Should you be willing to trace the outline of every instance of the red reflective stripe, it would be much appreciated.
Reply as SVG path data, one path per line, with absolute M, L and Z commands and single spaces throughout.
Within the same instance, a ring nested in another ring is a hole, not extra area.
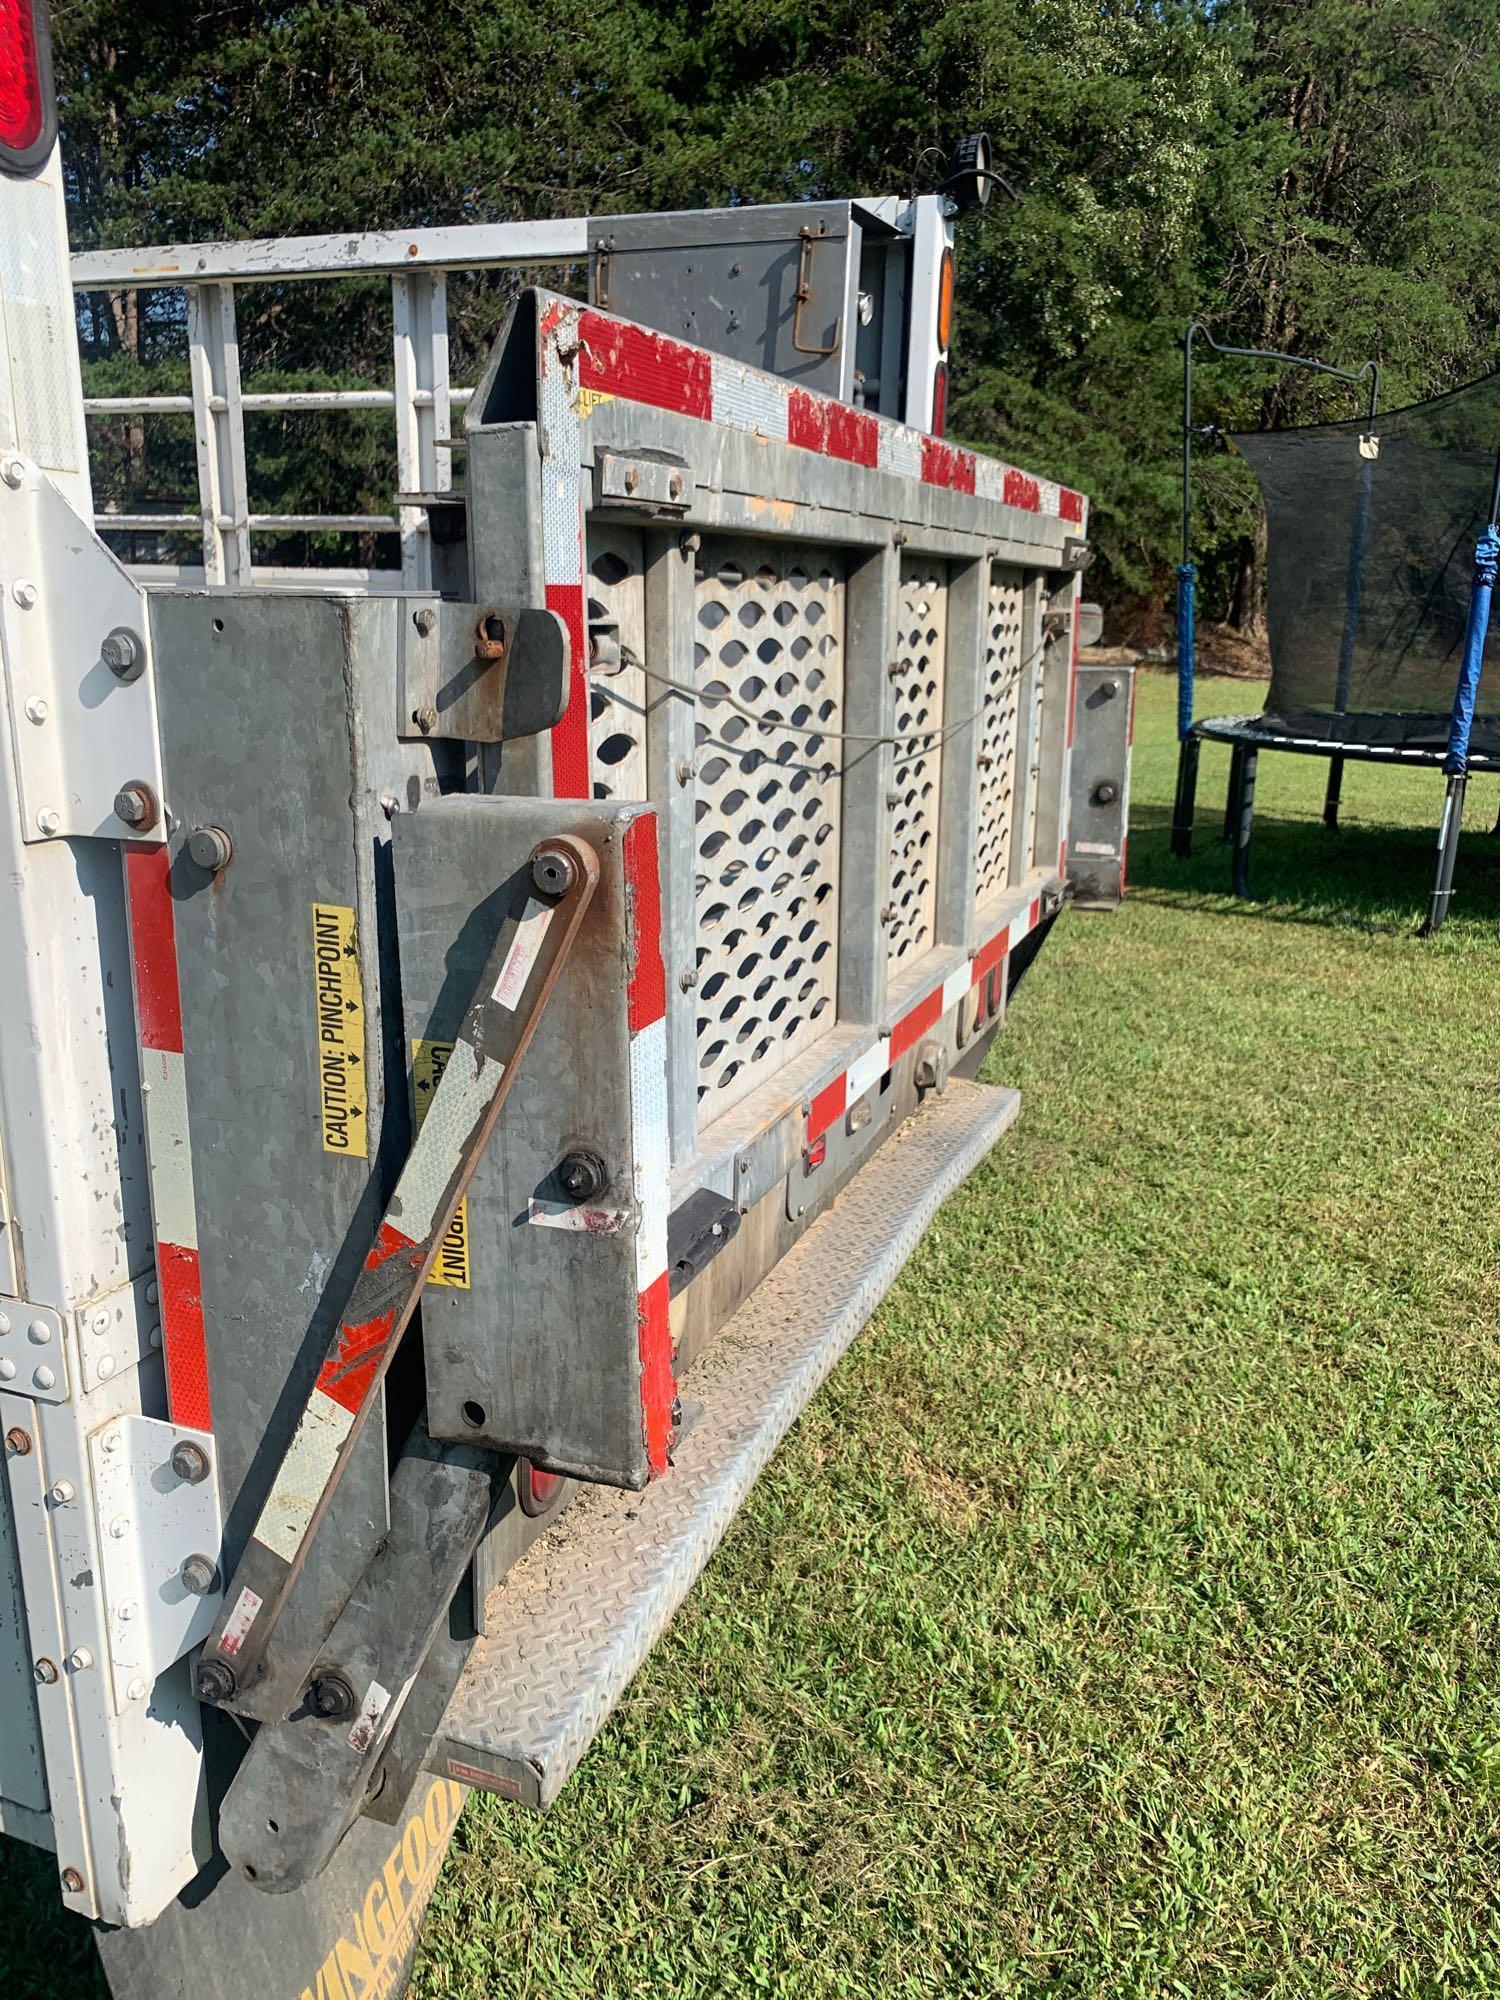
M 788 442 L 840 460 L 874 468 L 879 462 L 879 422 L 872 414 L 798 388 L 791 390 L 788 407 Z
M 638 1295 L 638 1348 L 641 1367 L 641 1402 L 648 1462 L 653 1477 L 666 1472 L 673 1429 L 673 1410 L 676 1398 L 669 1316 L 669 1281 L 665 1271 Z
M 709 354 L 632 324 L 587 309 L 580 314 L 579 386 L 622 395 L 629 399 L 702 419 L 712 416 L 712 364 Z
M 418 1247 L 415 1241 L 396 1228 L 388 1219 L 383 1219 L 374 1244 L 364 1261 L 364 1269 L 374 1271 L 403 1250 L 413 1250 Z
M 1009 947 L 1009 925 L 1001 931 L 976 953 L 972 966 L 971 985 L 976 986 L 1004 959 Z
M 1067 841 L 1063 840 L 1060 844 L 1058 866 L 1058 875 L 1066 875 Z
M 589 703 L 586 668 L 582 585 L 573 583 L 548 583 L 545 588 L 546 607 L 561 618 L 568 632 L 570 645 L 569 696 L 565 712 L 551 732 L 554 795 L 560 798 L 586 798 L 591 796 L 588 713 Z
M 889 1042 L 887 1061 L 892 1066 L 906 1052 L 940 1019 L 942 1011 L 942 989 L 938 988 L 906 1013 L 893 1027 Z
M 1125 891 L 1128 847 L 1128 832 L 1122 838 L 1120 861 L 1120 892 L 1123 896 Z
M 829 1129 L 844 1113 L 847 1101 L 847 1073 L 842 1073 L 813 1097 L 808 1115 L 807 1138 L 810 1144 Z
M 364 1321 L 341 1324 L 336 1349 L 326 1357 L 317 1379 L 317 1388 L 352 1414 L 356 1413 L 370 1392 L 379 1363 L 394 1329 L 398 1308 L 394 1305 Z M 374 1244 L 364 1261 L 364 1270 L 375 1271 L 402 1252 L 411 1253 L 414 1263 L 420 1262 L 421 1252 L 417 1243 L 384 1219 Z
M 195 1250 L 159 1242 L 156 1255 L 160 1291 L 163 1350 L 167 1379 L 169 1414 L 173 1422 L 205 1431 L 212 1428 L 199 1257 Z
M 1004 503 L 1029 511 L 1039 511 L 1041 503 L 1040 483 L 1037 479 L 1016 469 L 1007 467 L 1004 472 L 1002 487 Z
M 48 107 L 41 80 L 41 64 L 34 18 L 34 0 L 0 0 L 0 146 L 21 153 L 36 145 L 46 128 Z
M 1083 517 L 1083 495 L 1070 489 L 1062 488 L 1059 495 L 1059 517 L 1076 524 L 1081 524 Z
M 923 435 L 921 442 L 921 477 L 924 482 L 945 487 L 971 495 L 975 493 L 976 462 L 973 454 L 931 436 Z
M 664 1017 L 666 1001 L 666 974 L 661 949 L 661 908 L 657 824 L 655 814 L 643 814 L 629 823 L 623 839 L 623 866 L 629 903 L 631 955 L 627 991 L 628 1031 L 633 1034 Z
M 181 1053 L 183 1041 L 175 939 L 175 920 L 169 884 L 170 860 L 165 846 L 126 846 L 126 867 L 140 1043 L 145 1047 Z

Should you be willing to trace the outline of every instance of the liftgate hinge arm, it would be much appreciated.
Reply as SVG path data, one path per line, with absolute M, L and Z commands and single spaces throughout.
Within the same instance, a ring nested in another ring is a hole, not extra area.
M 368 1416 L 444 1237 L 491 1134 L 600 877 L 597 855 L 584 840 L 561 834 L 537 845 L 517 880 L 509 911 L 485 967 L 431 1105 L 410 1150 L 386 1210 L 200 1658 L 195 1682 L 200 1700 L 227 1705 L 253 1682 L 291 1591 Z

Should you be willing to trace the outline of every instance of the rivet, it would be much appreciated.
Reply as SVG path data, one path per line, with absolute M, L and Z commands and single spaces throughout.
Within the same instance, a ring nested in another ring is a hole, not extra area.
M 147 1285 L 145 1291 L 145 1299 L 148 1304 L 155 1305 L 159 1298 L 159 1286 L 156 1280 L 152 1280 Z
M 39 1390 L 49 1391 L 55 1387 L 56 1379 L 54 1371 L 44 1366 L 36 1369 L 33 1375 L 33 1383 Z
M 114 1517 L 110 1524 L 109 1533 L 113 1539 L 124 1539 L 129 1531 L 129 1518 L 122 1514 Z
M 8 1356 L 2 1356 L 0 1360 L 0 1379 L 7 1380 L 13 1380 L 17 1372 L 16 1363 Z
M 35 582 L 24 578 L 19 578 L 12 584 L 12 597 L 20 608 L 28 610 L 34 607 L 38 600 L 38 591 Z
M 107 1332 L 110 1324 L 110 1314 L 105 1310 L 100 1310 L 94 1314 L 91 1323 L 92 1331 L 96 1334 L 103 1334 Z
M 104 1437 L 102 1448 L 105 1453 L 112 1455 L 118 1452 L 120 1445 L 120 1439 L 117 1432 L 111 1432 Z
M 159 1350 L 162 1346 L 162 1328 L 158 1325 L 152 1327 L 148 1336 L 148 1344 L 152 1350 Z
M 116 1364 L 113 1356 L 107 1353 L 99 1357 L 96 1367 L 97 1377 L 102 1380 L 107 1379 L 114 1373 Z
M 118 1614 L 121 1622 L 130 1622 L 137 1616 L 139 1607 L 136 1601 L 128 1600 L 120 1605 Z
M 46 836 L 56 835 L 60 826 L 60 816 L 53 808 L 43 808 L 36 814 L 36 824 L 39 831 Z
M 137 1676 L 128 1683 L 126 1691 L 128 1700 L 135 1701 L 145 1698 L 149 1690 L 147 1681 L 143 1677 Z
M 25 713 L 32 723 L 40 725 L 45 721 L 49 712 L 49 706 L 46 700 L 39 696 L 33 696 L 28 698 L 25 704 Z
M 7 1334 L 11 1331 L 11 1322 L 8 1316 L 0 1311 L 0 1336 Z
M 44 1345 L 50 1342 L 52 1335 L 52 1329 L 48 1322 L 39 1318 L 31 1321 L 28 1327 L 28 1337 L 35 1344 Z

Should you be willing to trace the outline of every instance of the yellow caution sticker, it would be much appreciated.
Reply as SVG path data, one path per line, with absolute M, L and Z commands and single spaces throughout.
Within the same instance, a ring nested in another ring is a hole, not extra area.
M 322 1143 L 324 1150 L 363 1159 L 368 1156 L 368 1103 L 365 1070 L 365 1015 L 354 909 L 342 905 L 313 903 L 313 932 L 316 1022 Z
M 579 417 L 585 419 L 600 405 L 615 400 L 614 393 L 588 387 L 580 387 L 576 393 L 576 406 Z
M 470 1289 L 470 1268 L 467 1196 L 459 1202 L 427 1279 L 428 1284 L 464 1289 Z M 453 1043 L 418 1039 L 412 1042 L 416 1126 L 419 1131 L 430 1108 L 453 1048 Z

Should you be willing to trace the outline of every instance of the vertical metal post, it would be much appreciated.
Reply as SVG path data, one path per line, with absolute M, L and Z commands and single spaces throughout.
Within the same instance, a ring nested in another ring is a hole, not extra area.
M 951 247 L 953 231 L 947 213 L 948 199 L 939 193 L 916 196 L 910 208 L 912 250 L 904 422 L 924 432 L 932 429 L 934 377 L 942 352 L 937 343 L 937 311 L 943 254 Z
M 207 281 L 187 286 L 187 324 L 205 574 L 209 585 L 244 586 L 252 582 L 249 511 L 239 357 L 232 283 Z
M 667 1049 L 669 1128 L 673 1166 L 682 1167 L 697 1154 L 697 993 L 695 703 L 678 689 L 648 683 L 646 720 L 648 797 L 657 808 L 663 952 L 666 965 Z M 688 687 L 694 682 L 695 559 L 677 532 L 647 533 L 645 552 L 645 629 L 647 666 Z
M 1175 857 L 1183 858 L 1190 855 L 1201 747 L 1201 737 L 1190 735 L 1180 740 L 1177 780 L 1171 835 L 1171 851 Z
M 934 935 L 939 945 L 961 945 L 969 942 L 975 904 L 979 785 L 978 752 L 982 723 L 986 621 L 991 563 L 986 559 L 951 566 L 948 590 L 942 750 L 940 784 L 938 874 Z
M 396 274 L 392 279 L 393 331 L 397 442 L 397 481 L 399 493 L 451 490 L 451 400 L 445 275 L 444 271 Z M 410 591 L 431 587 L 431 542 L 425 509 L 404 503 L 399 509 L 403 586 Z
M 1037 719 L 1044 660 L 1043 619 L 1043 578 L 1033 573 L 1023 588 L 1020 640 L 1021 671 L 1016 712 L 1016 750 L 1009 866 L 1010 884 L 1016 887 L 1024 886 L 1033 868 L 1033 833 L 1038 766 Z
M 1439 832 L 1437 870 L 1423 935 L 1432 935 L 1443 925 L 1451 899 L 1452 883 L 1461 826 L 1473 718 L 1477 701 L 1493 591 L 1500 571 L 1500 454 L 1497 450 L 1487 525 L 1476 546 L 1464 650 L 1451 713 L 1448 748 L 1444 763 L 1447 787 Z
M 842 748 L 838 1014 L 842 1021 L 879 1023 L 884 1012 L 887 982 L 890 860 L 888 794 L 892 785 L 893 755 L 890 743 L 845 741 Z M 844 728 L 856 736 L 879 736 L 892 729 L 891 666 L 898 652 L 900 561 L 898 548 L 888 544 L 861 560 L 853 558 L 846 588 Z
M 1235 743 L 1231 749 L 1223 828 L 1221 838 L 1222 844 L 1229 845 L 1233 843 L 1238 823 L 1239 796 L 1242 777 L 1245 746 L 1241 743 Z
M 1235 897 L 1247 901 L 1252 900 L 1249 882 L 1249 848 L 1252 829 L 1258 755 L 1256 746 L 1243 746 L 1232 862 L 1232 886 Z
M 1326 830 L 1336 833 L 1339 829 L 1339 812 L 1345 760 L 1340 754 L 1330 757 L 1323 812 L 1323 824 Z
M 1036 759 L 1038 774 L 1033 802 L 1034 831 L 1029 859 L 1030 868 L 1052 875 L 1059 872 L 1060 846 L 1066 824 L 1067 800 L 1067 736 L 1072 685 L 1073 644 L 1077 617 L 1077 585 L 1073 583 L 1053 593 L 1049 607 L 1055 615 L 1059 607 L 1065 607 L 1068 622 L 1058 636 L 1047 642 L 1044 655 L 1044 690 L 1038 716 Z

